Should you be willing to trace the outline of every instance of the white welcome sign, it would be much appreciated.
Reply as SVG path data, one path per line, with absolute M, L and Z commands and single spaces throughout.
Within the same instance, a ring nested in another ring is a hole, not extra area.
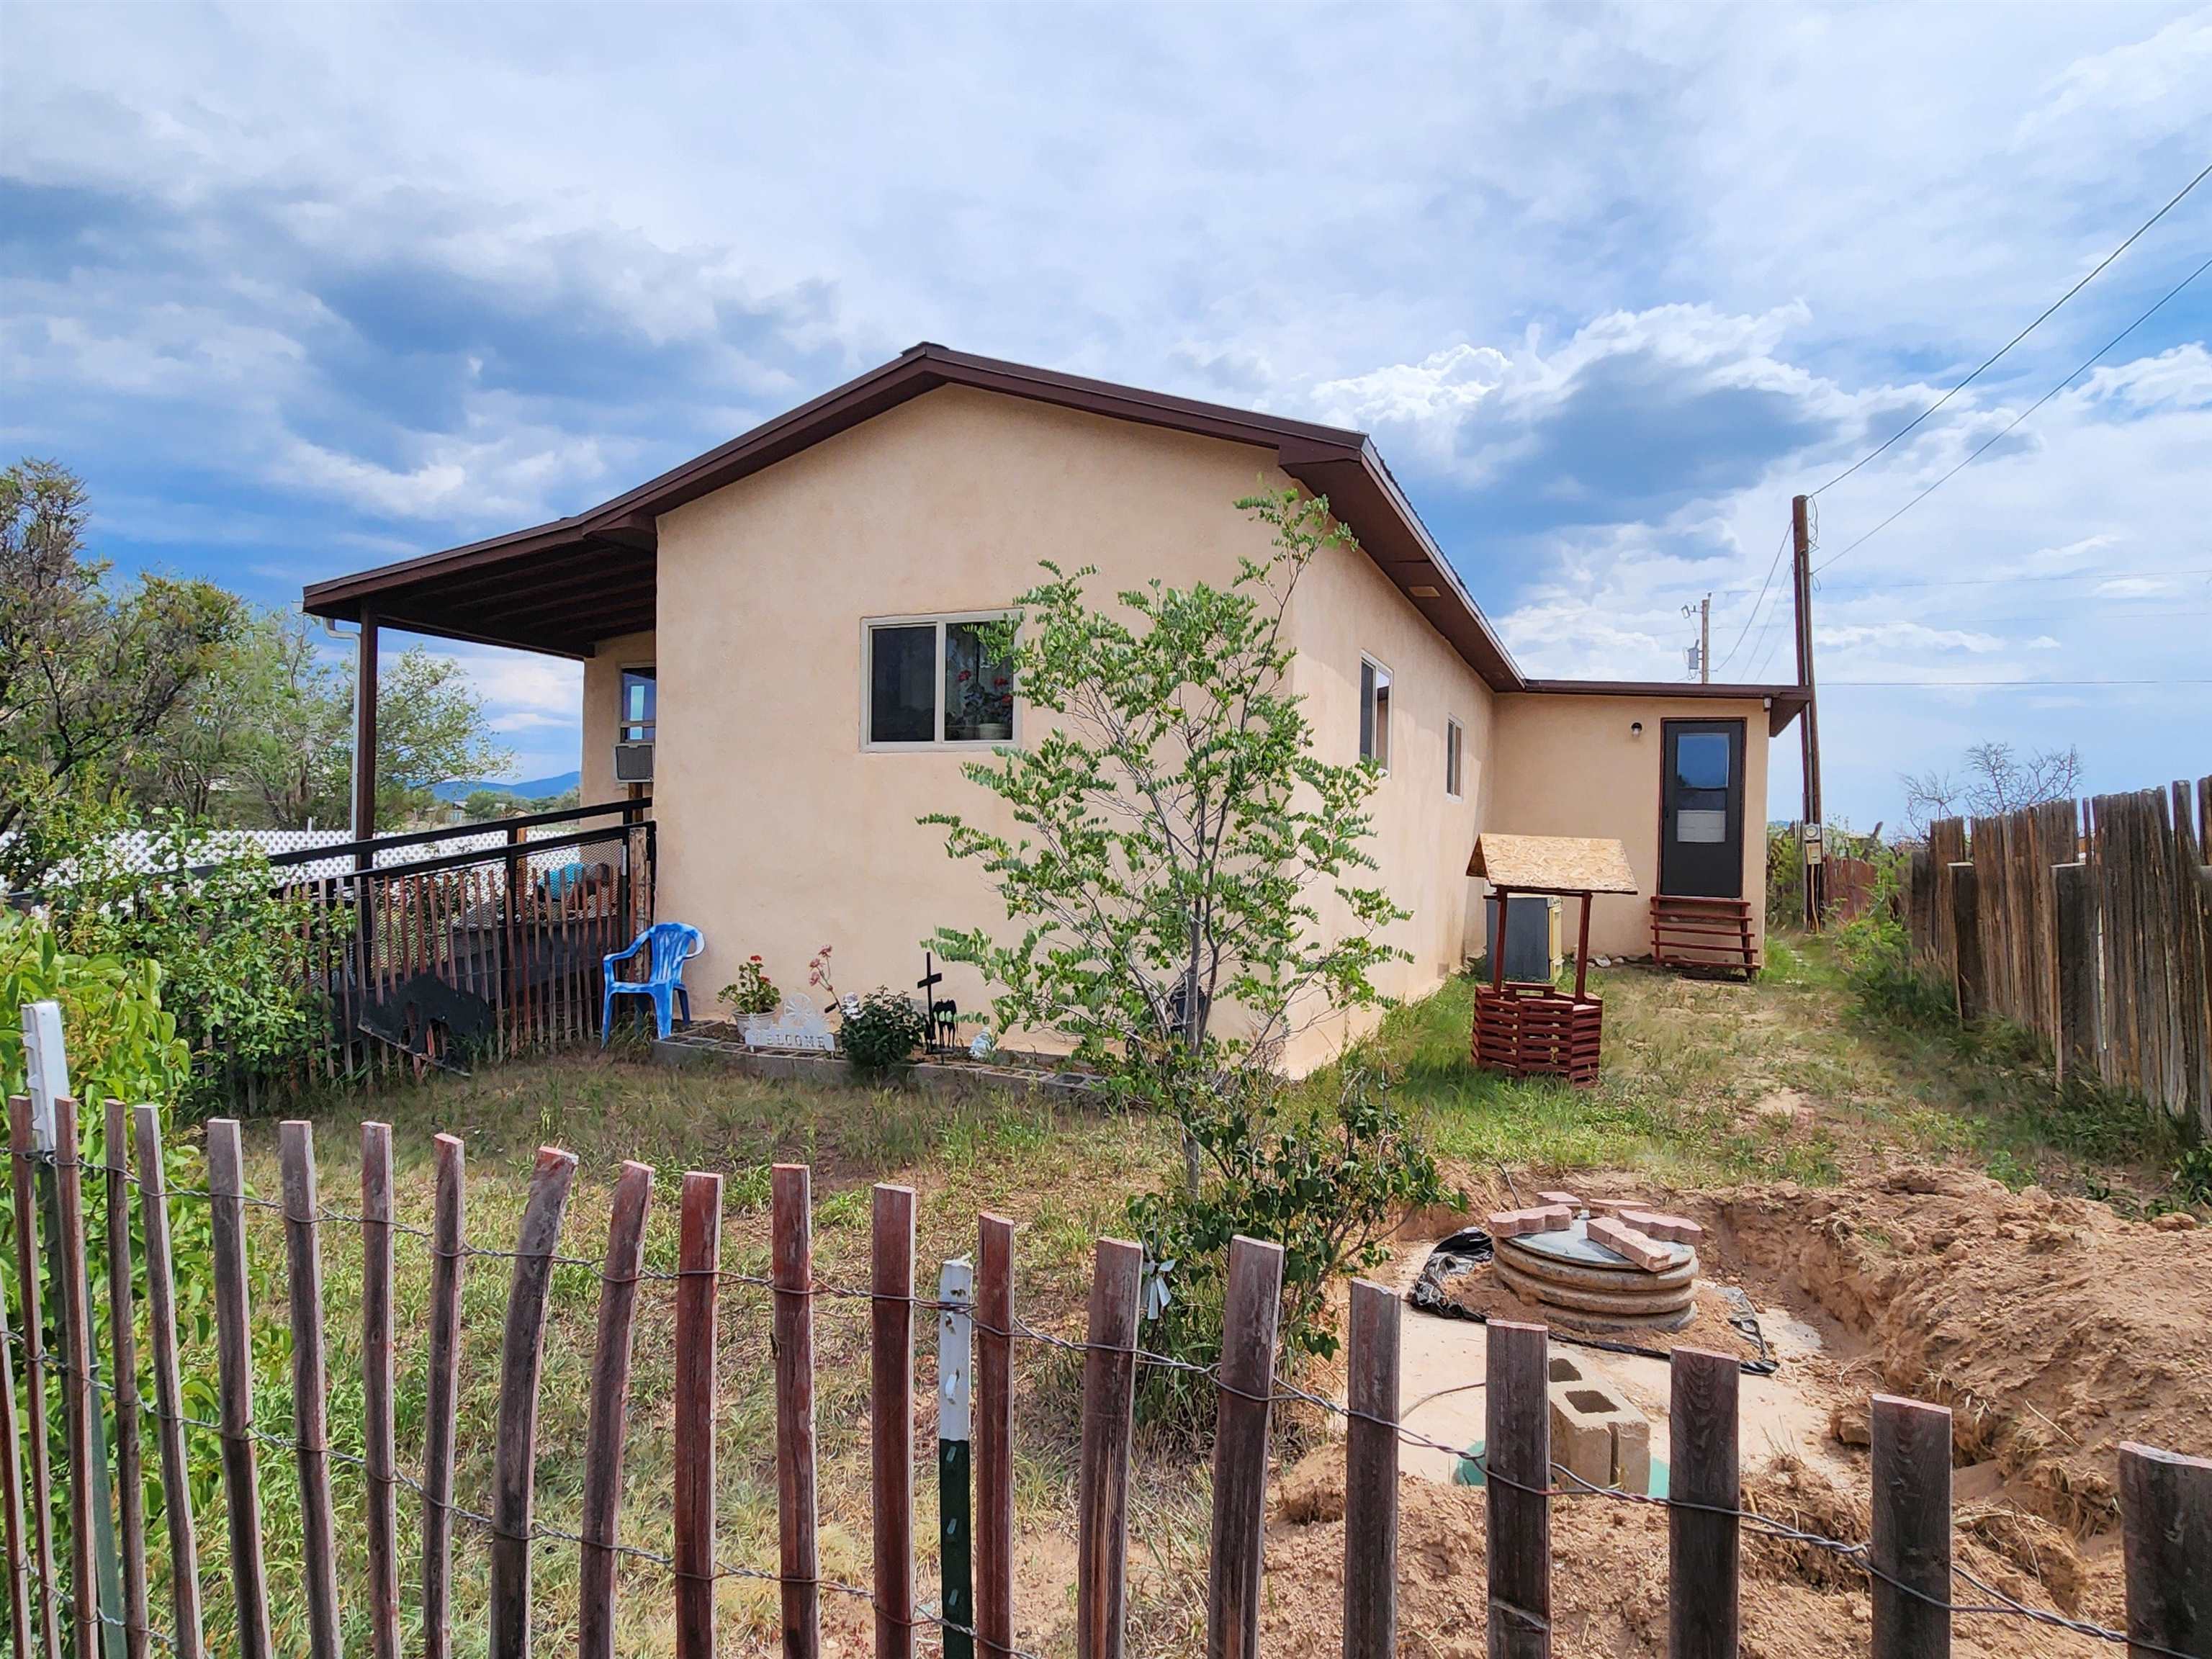
M 820 1012 L 796 1000 L 787 1000 L 780 1012 L 773 1016 L 755 1014 L 745 1020 L 742 1035 L 748 1048 L 836 1052 L 837 1037 Z

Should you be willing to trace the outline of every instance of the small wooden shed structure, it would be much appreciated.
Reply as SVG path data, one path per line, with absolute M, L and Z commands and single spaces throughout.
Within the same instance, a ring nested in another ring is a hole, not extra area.
M 1596 893 L 1633 895 L 1638 889 L 1623 844 L 1620 840 L 1485 833 L 1478 838 L 1467 873 L 1487 879 L 1498 902 L 1498 935 L 1491 951 L 1492 981 L 1477 991 L 1470 1054 L 1476 1066 L 1517 1076 L 1557 1075 L 1582 1088 L 1596 1081 L 1601 1040 L 1602 1004 L 1586 991 L 1591 900 Z M 1563 994 L 1549 982 L 1509 981 L 1504 978 L 1505 939 L 1514 894 L 1571 896 L 1580 899 L 1573 991 Z

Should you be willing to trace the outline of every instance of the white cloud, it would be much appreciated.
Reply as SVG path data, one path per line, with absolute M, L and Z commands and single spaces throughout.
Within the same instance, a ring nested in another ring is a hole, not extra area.
M 2212 17 L 2203 7 L 1357 9 L 1253 46 L 1249 16 L 1222 9 L 660 9 L 645 31 L 622 9 L 16 8 L 9 46 L 46 70 L 0 104 L 0 173 L 30 196 L 0 280 L 9 441 L 82 459 L 107 530 L 208 569 L 334 572 L 565 513 L 657 471 L 921 337 L 1125 380 L 1369 427 L 1516 650 L 1549 672 L 1680 673 L 1681 606 L 1711 589 L 1731 673 L 1788 672 L 1790 630 L 1771 599 L 1751 614 L 1794 493 L 1831 474 L 2030 319 L 2195 171 L 2212 142 L 2203 85 Z M 2118 660 L 2178 675 L 2198 638 L 2154 603 L 2203 596 L 2212 557 L 2200 495 L 2212 421 L 2203 296 L 2193 294 L 1984 459 L 1821 578 L 1816 606 L 1841 678 L 1928 678 L 1927 661 L 1970 661 L 1978 677 Z M 1828 557 L 2004 423 L 2178 277 L 2206 226 L 2211 188 L 2185 204 L 1967 396 L 1818 503 Z M 1943 696 L 1908 708 L 1839 690 L 1824 720 L 1842 779 L 1878 803 L 1888 776 L 1974 738 L 2084 720 L 2112 766 L 2163 770 L 2149 722 L 2111 720 L 2120 702 Z M 528 684 L 469 659 L 508 730 L 573 719 L 574 684 Z M 2203 720 L 2170 740 L 2206 748 Z

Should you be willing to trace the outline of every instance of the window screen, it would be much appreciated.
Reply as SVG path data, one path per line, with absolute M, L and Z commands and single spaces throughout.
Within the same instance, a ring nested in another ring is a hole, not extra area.
M 870 688 L 869 740 L 875 744 L 929 743 L 936 740 L 937 626 L 933 623 L 877 627 L 870 629 Z

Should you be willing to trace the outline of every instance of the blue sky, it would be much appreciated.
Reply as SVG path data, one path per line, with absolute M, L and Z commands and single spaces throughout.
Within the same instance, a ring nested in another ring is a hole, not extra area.
M 642 8 L 50 6 L 14 3 L 0 76 L 0 323 L 6 447 L 73 465 L 95 492 L 98 549 L 118 562 L 214 576 L 268 602 L 295 602 L 302 582 L 574 511 L 921 340 L 1366 428 L 1527 668 L 1547 674 L 1679 678 L 1690 629 L 1680 611 L 1709 591 L 1727 677 L 1790 678 L 1790 617 L 1754 602 L 1797 492 L 1825 481 L 2018 330 L 2212 158 L 2212 9 L 2122 4 L 1823 9 Z M 2212 766 L 2212 273 L 1972 468 L 1822 574 L 1816 605 L 1829 807 L 1862 826 L 1900 816 L 1899 773 L 1946 764 L 1972 741 L 2081 746 L 2094 789 L 2140 787 Z M 1834 555 L 2030 404 L 2212 252 L 2210 182 L 1966 394 L 1820 501 L 1820 559 Z M 441 645 L 468 664 L 526 777 L 574 763 L 574 665 Z M 1794 744 L 1777 748 L 1771 809 L 1787 817 L 1797 789 Z M 1971 681 L 2161 681 L 2003 690 Z

